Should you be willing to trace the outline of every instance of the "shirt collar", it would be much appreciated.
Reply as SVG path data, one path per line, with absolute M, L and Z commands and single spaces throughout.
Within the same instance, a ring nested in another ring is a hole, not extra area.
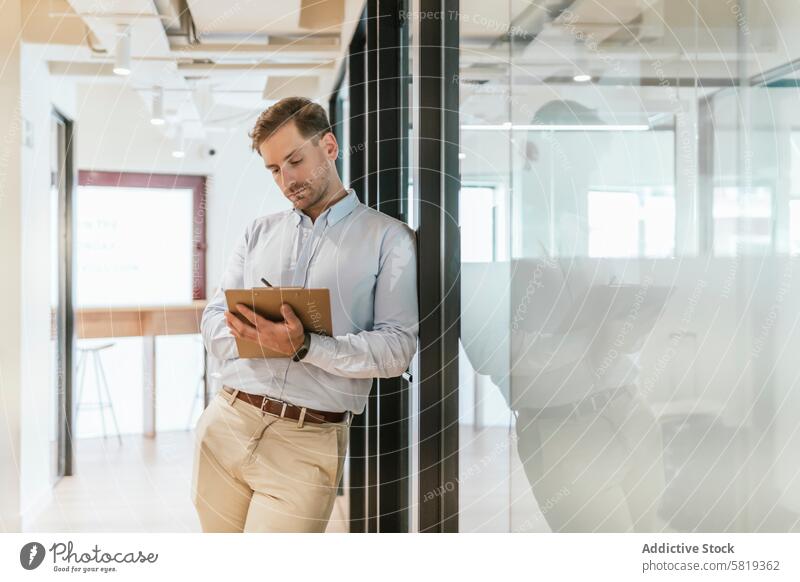
M 340 200 L 320 214 L 319 218 L 327 217 L 327 222 L 328 226 L 332 226 L 342 219 L 349 215 L 359 202 L 356 192 L 351 188 L 347 190 L 348 194 Z M 292 208 L 295 226 L 299 224 L 305 215 L 302 211 L 296 208 Z

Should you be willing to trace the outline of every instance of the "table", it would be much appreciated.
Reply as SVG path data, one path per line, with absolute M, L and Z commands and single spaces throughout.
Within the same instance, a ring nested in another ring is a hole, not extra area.
M 185 305 L 134 307 L 89 308 L 77 309 L 75 313 L 75 325 L 77 337 L 81 339 L 129 337 L 142 337 L 144 341 L 143 354 L 144 387 L 143 394 L 143 431 L 146 437 L 155 437 L 156 403 L 156 361 L 155 338 L 160 335 L 196 334 L 200 332 L 200 321 L 207 301 L 197 300 Z M 207 388 L 204 392 L 204 405 L 208 404 Z

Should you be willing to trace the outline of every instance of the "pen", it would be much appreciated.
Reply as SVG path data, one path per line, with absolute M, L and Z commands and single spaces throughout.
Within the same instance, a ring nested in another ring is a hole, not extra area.
M 262 277 L 260 280 L 264 283 L 264 285 L 268 287 L 272 287 L 272 286 L 266 279 Z

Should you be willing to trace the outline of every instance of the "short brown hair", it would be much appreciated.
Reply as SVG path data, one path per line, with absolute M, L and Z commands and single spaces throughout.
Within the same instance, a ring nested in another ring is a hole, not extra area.
M 307 98 L 301 97 L 288 97 L 280 100 L 260 114 L 252 131 L 249 136 L 252 140 L 252 149 L 260 154 L 259 149 L 261 144 L 285 124 L 291 121 L 295 123 L 301 135 L 305 138 L 311 138 L 315 142 L 327 133 L 332 131 L 328 117 L 323 107 Z

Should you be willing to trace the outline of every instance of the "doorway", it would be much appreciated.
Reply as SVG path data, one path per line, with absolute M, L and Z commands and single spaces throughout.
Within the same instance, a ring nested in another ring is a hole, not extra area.
M 72 474 L 73 460 L 73 443 L 72 418 L 68 413 L 72 408 L 74 318 L 72 306 L 73 297 L 72 274 L 72 244 L 73 226 L 72 201 L 75 183 L 74 160 L 74 133 L 73 122 L 59 111 L 54 109 L 51 116 L 50 133 L 51 186 L 50 215 L 52 239 L 50 254 L 51 359 L 53 363 L 52 370 L 51 387 L 54 392 L 53 405 L 50 416 L 50 424 L 53 429 L 51 440 L 51 485 L 55 485 L 61 478 Z

